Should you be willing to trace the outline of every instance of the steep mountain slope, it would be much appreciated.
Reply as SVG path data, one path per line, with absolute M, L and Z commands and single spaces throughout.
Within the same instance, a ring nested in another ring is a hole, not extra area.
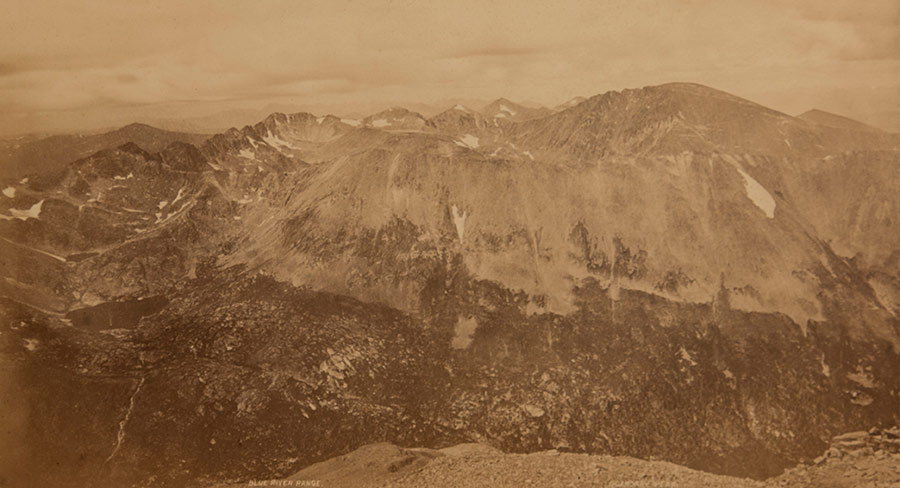
M 819 295 L 823 286 L 836 286 L 857 306 L 889 314 L 865 287 L 842 285 L 830 248 L 812 235 L 813 230 L 789 199 L 789 183 L 774 170 L 783 149 L 760 143 L 754 155 L 704 151 L 709 141 L 673 139 L 669 144 L 698 142 L 698 148 L 673 155 L 608 156 L 598 162 L 559 167 L 553 160 L 564 155 L 560 150 L 541 150 L 532 131 L 547 124 L 543 121 L 512 129 L 482 124 L 472 115 L 457 109 L 434 120 L 435 126 L 468 133 L 449 139 L 443 134 L 401 133 L 354 143 L 355 152 L 329 160 L 285 187 L 308 189 L 291 193 L 262 229 L 247 229 L 245 241 L 224 263 L 248 262 L 291 282 L 386 302 L 405 310 L 419 310 L 420 295 L 432 270 L 414 264 L 448 252 L 458 254 L 474 276 L 525 292 L 535 311 L 572 312 L 573 287 L 588 276 L 613 286 L 639 289 L 690 302 L 709 302 L 722 287 L 737 291 L 731 302 L 745 310 L 787 313 L 803 328 L 809 319 L 821 320 L 830 304 Z M 807 124 L 751 106 L 739 119 L 774 117 L 755 139 L 792 125 L 797 139 L 825 137 L 807 130 Z M 892 337 L 892 330 L 863 321 L 860 330 L 875 326 L 881 337 Z M 660 100 L 661 107 L 648 113 L 663 113 L 672 102 L 669 96 Z M 346 146 L 342 138 L 326 145 Z M 563 123 L 575 115 L 562 113 Z M 873 238 L 885 242 L 884 232 Z
M 858 121 L 839 115 L 817 109 L 812 109 L 797 116 L 797 118 L 817 125 L 841 129 L 874 132 L 882 132 L 881 130 Z
M 3 258 L 8 261 L 2 272 L 4 294 L 51 310 L 64 311 L 74 303 L 91 304 L 121 295 L 150 293 L 172 279 L 179 279 L 182 264 L 171 261 L 189 250 L 191 244 L 206 246 L 206 240 L 198 241 L 178 232 L 174 236 L 169 233 L 174 223 L 189 220 L 182 229 L 193 229 L 207 219 L 197 212 L 213 216 L 216 209 L 197 208 L 196 202 L 215 197 L 207 188 L 202 170 L 206 165 L 197 149 L 189 145 L 176 145 L 154 156 L 131 143 L 75 162 L 63 172 L 37 177 L 18 187 L 15 197 L 3 201 L 3 207 L 15 216 L 15 207 L 39 208 L 25 219 L 9 218 L 0 221 L 3 236 Z
M 479 133 L 490 129 L 499 127 L 501 122 L 497 118 L 489 119 L 477 112 L 462 105 L 457 105 L 430 118 L 429 121 L 438 131 L 449 134 L 472 133 Z
M 308 465 L 380 440 L 435 448 L 475 440 L 512 453 L 552 449 L 658 458 L 720 473 L 764 477 L 819 454 L 833 433 L 898 422 L 900 381 L 898 302 L 895 169 L 900 163 L 896 135 L 817 126 L 707 87 L 677 84 L 599 95 L 562 111 L 520 123 L 456 107 L 430 118 L 397 108 L 356 121 L 308 114 L 272 114 L 260 123 L 214 136 L 199 147 L 179 142 L 153 153 L 131 144 L 93 154 L 54 173 L 11 184 L 0 199 L 3 267 L 0 340 L 1 398 L 21 397 L 23 415 L 4 418 L 3 435 L 30 448 L 15 459 L 48 484 L 186 486 L 284 477 Z
M 66 164 L 104 149 L 111 149 L 130 142 L 136 144 L 145 150 L 152 152 L 158 152 L 174 142 L 182 142 L 200 145 L 208 136 L 204 135 L 173 132 L 155 128 L 147 125 L 135 123 L 106 133 L 86 135 L 59 135 L 2 147 L 4 151 L 0 155 L 0 175 L 5 179 L 18 179 L 29 175 L 60 171 Z
M 854 266 L 863 271 L 877 298 L 884 307 L 896 316 L 900 316 L 900 221 L 900 182 L 896 177 L 900 162 L 896 151 L 853 151 L 827 156 L 814 162 L 801 171 L 783 172 L 783 178 L 790 190 L 792 202 L 814 227 L 815 234 L 827 242 L 840 255 L 853 258 Z

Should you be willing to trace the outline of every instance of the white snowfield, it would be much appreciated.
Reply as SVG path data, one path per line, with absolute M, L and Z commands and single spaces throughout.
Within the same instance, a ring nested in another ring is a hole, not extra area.
M 479 138 L 473 135 L 467 134 L 460 139 L 460 141 L 456 144 L 461 146 L 470 148 L 475 149 L 479 147 Z
M 0 219 L 7 220 L 18 219 L 24 221 L 30 218 L 39 219 L 44 201 L 44 199 L 32 205 L 29 209 L 23 210 L 9 208 L 10 216 L 0 215 Z
M 273 135 L 271 131 L 268 131 L 266 136 L 263 137 L 263 140 L 269 145 L 275 148 L 285 147 L 291 149 L 297 149 L 286 141 L 282 139 L 277 135 Z
M 16 191 L 17 190 L 13 187 L 6 187 L 2 192 L 6 197 L 11 198 L 15 197 Z
M 372 121 L 371 125 L 374 127 L 378 128 L 385 127 L 391 124 L 390 123 L 390 122 L 385 119 L 377 119 Z
M 452 205 L 451 209 L 454 223 L 459 237 L 462 242 L 465 230 L 465 222 L 468 216 L 465 211 L 460 212 L 460 211 L 456 205 Z
M 771 195 L 762 185 L 741 169 L 737 168 L 744 180 L 745 191 L 747 195 L 756 206 L 763 210 L 768 218 L 774 218 L 774 214 L 776 203 L 774 199 Z
M 240 156 L 245 158 L 248 159 L 255 160 L 255 154 L 253 151 L 246 149 L 242 149 L 239 153 Z
M 171 202 L 173 205 L 183 198 L 184 194 L 184 187 L 180 188 L 176 196 L 172 202 Z
M 679 351 L 681 359 L 685 361 L 691 365 L 692 366 L 696 366 L 697 364 L 690 353 L 682 346 Z
M 353 119 L 341 119 L 341 122 L 345 124 L 349 125 L 353 127 L 358 127 L 362 124 L 359 120 Z

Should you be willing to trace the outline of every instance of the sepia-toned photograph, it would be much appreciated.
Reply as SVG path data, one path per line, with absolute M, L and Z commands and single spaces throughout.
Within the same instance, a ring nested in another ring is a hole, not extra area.
M 0 370 L 0 488 L 225 488 L 268 487 L 361 488 L 812 488 L 900 487 L 900 1 L 882 0 L 0 0 Z

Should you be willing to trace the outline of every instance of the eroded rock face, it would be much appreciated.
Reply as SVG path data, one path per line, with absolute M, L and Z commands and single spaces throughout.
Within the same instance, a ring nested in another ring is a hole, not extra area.
M 867 431 L 857 431 L 843 434 L 833 437 L 831 445 L 824 455 L 816 459 L 817 464 L 823 463 L 830 459 L 840 459 L 846 456 L 877 455 L 882 457 L 887 455 L 900 453 L 900 429 L 893 427 L 885 429 L 873 428 Z
M 401 444 L 438 447 L 475 438 L 509 451 L 524 452 L 547 449 L 659 457 L 705 470 L 761 477 L 820 452 L 832 428 L 843 430 L 863 422 L 890 421 L 897 412 L 898 360 L 879 344 L 847 346 L 847 338 L 824 326 L 810 328 L 805 337 L 784 317 L 720 310 L 714 322 L 712 308 L 677 305 L 643 293 L 623 292 L 616 303 L 615 318 L 603 288 L 585 289 L 578 314 L 528 316 L 507 296 L 474 290 L 479 302 L 470 311 L 479 323 L 467 348 L 452 348 L 453 328 L 437 322 L 425 323 L 388 308 L 326 294 L 310 292 L 236 270 L 222 275 L 199 277 L 171 299 L 164 311 L 142 319 L 139 328 L 107 335 L 54 325 L 22 313 L 6 316 L 19 327 L 3 331 L 4 351 L 28 378 L 45 386 L 28 393 L 26 405 L 49 421 L 28 431 L 42 448 L 41 464 L 71 459 L 72 444 L 85 445 L 82 477 L 101 469 L 110 480 L 138 480 L 153 473 L 158 483 L 178 485 L 196 479 L 247 479 L 287 474 L 309 463 L 345 452 L 363 443 L 390 440 Z M 861 363 L 873 383 L 860 385 L 856 372 Z M 51 364 L 68 372 L 49 383 Z M 50 429 L 60 425 L 77 437 L 57 436 Z M 853 401 L 862 393 L 873 399 L 864 406 Z M 49 477 L 61 474 L 51 464 L 43 467 Z M 82 405 L 74 416 L 71 405 Z

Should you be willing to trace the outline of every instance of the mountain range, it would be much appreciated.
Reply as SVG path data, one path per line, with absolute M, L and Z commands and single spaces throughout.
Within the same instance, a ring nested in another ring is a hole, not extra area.
M 477 111 L 461 104 L 429 116 L 398 107 L 360 118 L 274 113 L 258 123 L 209 136 L 173 133 L 134 125 L 103 135 L 32 141 L 8 150 L 4 173 L 0 203 L 0 366 L 4 371 L 0 397 L 19 399 L 5 408 L 4 441 L 25 447 L 4 466 L 8 480 L 34 473 L 55 486 L 197 486 L 287 476 L 301 468 L 374 442 L 435 448 L 475 441 L 512 453 L 550 449 L 661 459 L 716 473 L 764 478 L 819 455 L 834 433 L 900 422 L 900 136 L 817 110 L 794 117 L 704 85 L 674 83 L 574 99 L 551 111 L 499 99 Z

